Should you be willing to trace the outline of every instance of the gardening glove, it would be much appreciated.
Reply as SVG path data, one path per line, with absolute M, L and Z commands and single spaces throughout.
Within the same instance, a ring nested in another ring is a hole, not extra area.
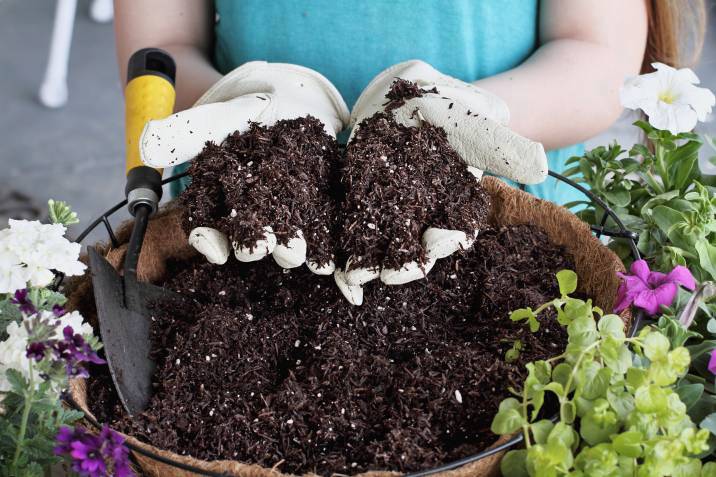
M 506 127 L 509 120 L 509 111 L 506 104 L 496 96 L 476 86 L 442 74 L 426 63 L 414 60 L 398 64 L 380 73 L 361 94 L 351 114 L 352 139 L 359 130 L 363 120 L 385 110 L 388 103 L 386 96 L 397 77 L 415 83 L 424 91 L 423 96 L 404 100 L 403 104 L 391 110 L 398 124 L 419 127 L 423 121 L 444 128 L 450 144 L 468 166 L 468 170 L 479 181 L 484 170 L 527 185 L 542 182 L 547 176 L 547 159 L 542 145 L 516 134 Z M 337 284 L 348 300 L 355 304 L 362 301 L 362 285 L 376 278 L 389 285 L 401 284 L 425 277 L 437 259 L 446 257 L 458 250 L 470 247 L 474 241 L 478 231 L 468 235 L 462 231 L 428 227 L 421 238 L 427 259 L 425 263 L 409 262 L 397 269 L 379 268 L 351 268 L 354 257 L 349 258 L 344 270 L 338 269 L 334 275 Z M 429 91 L 437 88 L 437 93 Z
M 338 91 L 325 77 L 310 69 L 294 65 L 256 61 L 247 63 L 229 73 L 209 89 L 192 108 L 175 114 L 165 119 L 152 121 L 147 124 L 140 139 L 140 154 L 144 163 L 153 167 L 167 167 L 183 163 L 197 156 L 209 140 L 218 144 L 236 131 L 245 132 L 253 122 L 271 126 L 280 120 L 301 118 L 311 115 L 322 123 L 327 134 L 334 138 L 348 123 L 349 111 Z M 243 262 L 257 261 L 270 254 L 283 269 L 297 267 L 306 262 L 307 244 L 300 229 L 286 244 L 279 244 L 270 224 L 265 224 L 263 238 L 250 247 L 241 246 L 234 240 L 232 247 L 236 258 Z M 222 264 L 227 261 L 230 251 L 229 238 L 223 233 L 211 227 L 196 227 L 189 233 L 189 243 L 212 263 Z M 335 268 L 332 261 L 321 266 L 310 261 L 306 264 L 314 273 L 330 275 Z M 236 214 L 252 214 L 248 211 L 232 211 L 232 217 Z

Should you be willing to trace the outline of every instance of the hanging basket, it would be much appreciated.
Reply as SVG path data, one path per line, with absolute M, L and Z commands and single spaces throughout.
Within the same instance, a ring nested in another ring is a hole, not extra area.
M 492 198 L 492 208 L 489 220 L 493 226 L 529 224 L 543 229 L 553 244 L 563 247 L 573 260 L 579 280 L 579 291 L 592 298 L 595 304 L 606 311 L 612 310 L 619 282 L 616 272 L 624 272 L 622 261 L 599 240 L 602 235 L 625 239 L 629 245 L 634 259 L 640 258 L 635 243 L 636 235 L 626 229 L 614 212 L 597 197 L 587 190 L 558 174 L 550 172 L 551 176 L 580 190 L 605 211 L 601 223 L 589 226 L 563 207 L 537 198 L 521 190 L 511 187 L 495 177 L 484 177 L 482 185 Z M 194 475 L 217 476 L 274 477 L 283 475 L 277 470 L 235 461 L 204 461 L 166 451 L 139 441 L 131 436 L 126 436 L 128 445 L 139 468 L 148 476 L 185 476 Z M 143 281 L 160 282 L 164 277 L 168 260 L 188 260 L 197 253 L 188 244 L 187 237 L 181 227 L 181 210 L 170 201 L 150 222 L 144 242 L 138 270 L 138 278 Z M 510 438 L 497 439 L 493 446 L 477 454 L 435 468 L 409 474 L 413 477 L 437 474 L 454 477 L 499 475 L 499 462 L 504 452 L 522 441 L 522 433 Z M 94 221 L 78 238 L 79 243 L 100 224 L 104 224 L 109 240 L 96 246 L 112 265 L 120 269 L 133 223 L 125 222 L 115 232 L 107 218 L 126 205 L 126 201 L 117 204 Z M 96 323 L 96 314 L 90 276 L 86 275 L 68 283 L 66 289 L 69 309 L 79 309 L 90 323 Z M 93 398 L 87 395 L 84 380 L 74 380 L 72 384 L 68 404 L 83 411 L 91 425 L 100 425 L 89 410 L 88 402 Z M 628 309 L 621 316 L 630 335 L 638 328 L 638 315 L 633 318 Z M 399 474 L 388 469 L 358 474 L 362 476 L 385 476 Z M 604 225 L 609 217 L 618 225 L 618 230 L 605 230 Z M 178 180 L 187 174 L 180 174 L 167 179 L 163 183 Z M 63 278 L 58 276 L 57 287 L 61 284 Z

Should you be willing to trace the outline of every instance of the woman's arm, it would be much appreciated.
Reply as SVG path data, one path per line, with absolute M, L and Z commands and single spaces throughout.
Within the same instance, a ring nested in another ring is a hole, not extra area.
M 133 52 L 144 47 L 157 47 L 168 51 L 173 57 L 177 65 L 176 92 L 177 90 L 176 110 L 182 110 L 190 107 L 221 75 L 214 69 L 209 60 L 212 45 L 214 16 L 213 2 L 206 0 L 116 0 L 114 4 L 117 53 L 122 84 L 126 81 L 126 73 L 127 61 Z
M 622 110 L 619 100 L 619 89 L 626 77 L 638 74 L 644 54 L 647 35 L 647 8 L 644 0 L 542 0 L 539 24 L 540 46 L 531 57 L 518 67 L 498 75 L 481 80 L 475 83 L 496 94 L 507 102 L 511 113 L 510 128 L 522 135 L 543 143 L 546 149 L 553 149 L 580 142 L 608 128 L 618 117 Z

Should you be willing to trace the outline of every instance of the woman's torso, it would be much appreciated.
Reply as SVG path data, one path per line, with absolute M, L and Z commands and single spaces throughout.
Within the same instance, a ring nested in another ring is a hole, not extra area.
M 323 74 L 339 89 L 350 108 L 369 81 L 382 70 L 394 64 L 411 59 L 422 59 L 447 74 L 469 82 L 504 71 L 522 63 L 535 48 L 537 39 L 537 0 L 216 0 L 217 12 L 215 58 L 216 66 L 225 73 L 249 60 L 295 63 L 311 68 Z
M 226 73 L 248 61 L 255 60 L 292 63 L 312 68 L 327 77 L 339 90 L 350 108 L 373 77 L 387 67 L 407 59 L 422 59 L 447 74 L 469 82 L 505 71 L 522 63 L 537 47 L 538 0 L 222 0 L 215 0 L 216 15 L 214 61 L 220 72 Z M 567 189 L 551 180 L 528 189 L 536 195 L 561 203 L 574 199 Z M 566 158 L 581 151 L 578 146 L 549 153 L 552 170 L 561 170 Z

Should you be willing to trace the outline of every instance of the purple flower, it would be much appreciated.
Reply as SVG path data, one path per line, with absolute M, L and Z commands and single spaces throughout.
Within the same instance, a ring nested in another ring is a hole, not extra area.
M 66 326 L 63 331 L 64 340 L 58 343 L 62 343 L 63 353 L 70 358 L 79 362 L 91 362 L 97 364 L 104 364 L 104 362 L 84 339 L 81 335 L 74 332 L 71 326 Z
M 37 362 L 41 361 L 45 356 L 45 352 L 48 348 L 46 342 L 35 342 L 31 343 L 27 346 L 26 353 L 26 358 L 33 359 Z
M 711 353 L 708 365 L 708 369 L 712 374 L 716 375 L 716 349 L 713 349 Z
M 23 314 L 27 315 L 31 315 L 36 313 L 37 311 L 31 300 L 28 297 L 28 289 L 20 289 L 15 291 L 13 298 L 11 298 L 11 303 L 17 305 L 19 309 Z
M 66 372 L 69 378 L 86 378 L 90 376 L 85 368 L 83 363 L 105 364 L 105 362 L 92 348 L 84 339 L 80 334 L 76 334 L 71 326 L 66 326 L 63 330 L 63 339 L 54 339 L 41 343 L 33 343 L 28 347 L 27 356 L 30 357 L 32 346 L 32 353 L 34 358 L 36 351 L 43 346 L 52 350 L 55 360 L 63 362 L 65 366 Z
M 631 275 L 619 273 L 622 282 L 617 293 L 617 302 L 614 310 L 618 313 L 632 305 L 641 308 L 651 315 L 656 315 L 661 305 L 670 306 L 677 295 L 679 284 L 690 290 L 694 290 L 697 282 L 687 268 L 682 266 L 677 266 L 667 274 L 650 271 L 649 267 L 645 260 L 638 260 L 633 262 L 630 269 Z
M 83 477 L 103 477 L 107 476 L 122 477 L 135 476 L 129 465 L 129 452 L 124 443 L 124 438 L 105 424 L 98 435 L 93 435 L 80 425 L 73 428 L 62 426 L 56 436 L 57 444 L 53 451 L 56 455 L 69 457 L 71 461 L 73 470 Z
M 55 316 L 55 317 L 59 318 L 66 314 L 66 310 L 61 306 L 57 304 L 56 304 L 52 306 L 52 311 Z

